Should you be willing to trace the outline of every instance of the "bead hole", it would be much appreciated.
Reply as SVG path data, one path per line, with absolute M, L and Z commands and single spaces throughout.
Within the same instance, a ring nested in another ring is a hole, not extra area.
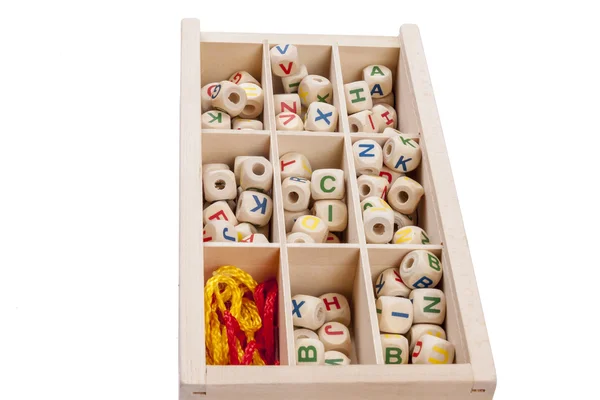
M 373 232 L 378 235 L 383 235 L 385 231 L 385 227 L 384 225 L 380 223 L 376 223 L 373 227 Z
M 218 190 L 224 190 L 226 184 L 224 180 L 223 180 L 220 179 L 215 182 L 214 187 Z
M 392 143 L 390 143 L 386 146 L 385 150 L 385 154 L 388 156 L 390 156 L 392 153 Z
M 260 176 L 264 174 L 265 172 L 265 168 L 263 164 L 261 163 L 255 163 L 252 168 L 252 172 L 256 175 Z
M 362 184 L 364 185 L 361 185 L 361 194 L 364 196 L 366 196 L 370 194 L 371 190 L 370 186 L 366 184 Z
M 350 127 L 352 133 L 353 132 L 359 132 L 359 128 L 358 125 L 353 123 Z
M 296 192 L 292 192 L 288 193 L 288 196 L 287 196 L 290 203 L 294 203 L 294 204 L 298 202 L 299 198 L 299 194 Z
M 409 270 L 413 267 L 414 263 L 414 260 L 415 259 L 412 258 L 408 259 L 408 260 L 405 266 L 406 271 L 407 270 Z
M 239 94 L 235 93 L 231 93 L 228 97 L 228 100 L 234 104 L 237 104 L 240 100 L 240 98 Z
M 400 191 L 399 194 L 399 201 L 404 204 L 405 203 L 408 201 L 409 197 L 408 193 L 405 191 Z
M 254 112 L 255 110 L 255 106 L 251 104 L 249 104 L 244 107 L 244 112 L 250 114 Z

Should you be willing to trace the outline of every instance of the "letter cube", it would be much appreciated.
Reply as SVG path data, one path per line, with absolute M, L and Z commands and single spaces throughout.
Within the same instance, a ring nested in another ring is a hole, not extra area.
M 363 79 L 368 85 L 370 93 L 373 98 L 381 98 L 393 93 L 393 80 L 392 71 L 384 65 L 369 65 L 363 69 Z
M 412 352 L 412 364 L 452 364 L 454 360 L 455 350 L 454 345 L 446 340 L 430 335 L 423 335 L 418 339 Z
M 253 77 L 249 72 L 245 71 L 236 71 L 228 80 L 231 82 L 240 85 L 246 83 L 251 83 L 261 87 L 261 86 L 260 82 Z
M 333 200 L 340 200 L 344 198 L 345 192 L 344 171 L 340 169 L 318 169 L 313 171 L 311 178 L 311 191 L 313 199 L 318 200 L 322 200 L 326 199 Z
M 301 109 L 301 103 L 299 95 L 294 93 L 295 94 L 277 94 L 273 96 L 274 104 L 274 110 L 276 115 L 285 112 L 291 112 L 300 115 Z
M 444 330 L 441 326 L 430 324 L 414 324 L 411 328 L 408 335 L 407 339 L 409 340 L 410 350 L 412 352 L 416 343 L 421 337 L 426 334 L 432 335 L 442 339 L 446 340 L 446 334 Z
M 416 181 L 406 176 L 404 176 L 396 180 L 393 185 L 389 189 L 386 199 L 389 204 L 394 210 L 404 214 L 410 214 L 415 211 L 424 193 L 424 188 Z
M 405 336 L 398 334 L 381 334 L 382 351 L 385 360 L 385 364 L 408 364 L 410 356 L 408 340 Z
M 392 170 L 385 165 L 383 165 L 379 173 L 379 176 L 386 178 L 390 186 L 400 177 L 405 175 L 405 174 Z
M 297 327 L 305 328 L 313 330 L 313 331 L 319 329 L 325 322 L 326 315 L 325 312 L 325 306 L 320 298 L 306 295 L 296 295 L 292 297 L 292 307 L 293 325 Z
M 387 296 L 403 297 L 408 298 L 412 290 L 405 285 L 399 273 L 398 268 L 388 268 L 381 273 L 377 279 L 375 285 L 375 293 L 376 297 Z
M 395 110 L 393 107 L 386 104 L 380 104 L 374 106 L 372 110 L 372 116 L 374 123 L 374 125 L 378 127 L 378 132 L 382 133 L 386 128 L 395 128 L 397 125 L 397 115 Z
M 244 190 L 252 190 L 264 192 L 271 190 L 273 177 L 273 169 L 271 163 L 264 157 L 252 157 L 243 161 L 240 167 L 240 187 Z
M 201 111 L 204 112 L 212 110 L 212 98 L 211 96 L 214 89 L 219 83 L 218 82 L 214 82 L 206 85 L 201 88 Z
M 238 240 L 236 231 L 234 225 L 229 222 L 225 220 L 211 220 L 205 225 L 203 233 L 203 242 L 237 242 Z
M 301 82 L 308 74 L 307 69 L 305 65 L 301 65 L 299 71 L 295 74 L 287 76 L 281 78 L 283 89 L 285 93 L 297 93 Z
M 311 211 L 307 209 L 303 210 L 297 211 L 290 211 L 284 210 L 284 219 L 286 231 L 286 233 L 290 232 L 292 229 L 293 225 L 296 221 L 298 217 L 306 215 L 311 215 Z
M 370 110 L 373 106 L 369 88 L 367 82 L 363 81 L 349 83 L 344 85 L 344 89 L 347 111 L 349 115 L 365 110 Z
M 315 241 L 312 237 L 305 233 L 301 232 L 292 232 L 286 235 L 286 242 L 289 243 L 296 244 L 311 243 L 315 243 Z
M 324 356 L 325 360 L 324 361 L 325 365 L 350 365 L 351 362 L 349 358 L 344 354 L 340 352 L 336 351 L 326 351 Z
M 327 322 L 318 330 L 319 339 L 323 344 L 326 351 L 339 351 L 348 356 L 350 355 L 351 345 L 350 332 L 346 326 L 338 322 Z
M 276 129 L 282 131 L 300 131 L 304 130 L 304 124 L 302 119 L 299 115 L 292 112 L 284 112 L 276 115 Z
M 388 95 L 380 98 L 372 98 L 373 105 L 382 104 L 387 104 L 393 107 L 395 103 L 394 98 L 394 94 L 393 92 Z
M 382 207 L 369 207 L 363 211 L 363 217 L 366 242 L 372 244 L 383 244 L 388 243 L 392 240 L 394 232 L 393 229 L 393 210 Z
M 408 298 L 412 300 L 414 309 L 413 320 L 414 323 L 422 323 L 440 325 L 444 322 L 446 311 L 446 301 L 444 293 L 438 289 L 414 289 Z
M 386 208 L 390 210 L 392 210 L 390 206 L 387 203 L 387 202 L 378 196 L 369 196 L 361 201 L 360 205 L 362 211 L 366 210 L 366 209 L 371 207 L 382 208 Z
M 225 201 L 217 201 L 206 207 L 203 211 L 203 221 L 205 225 L 212 220 L 225 220 L 229 222 L 233 225 L 238 225 L 238 221 L 229 204 Z
M 304 339 L 306 338 L 319 340 L 318 334 L 313 331 L 309 329 L 303 328 L 299 328 L 294 330 L 294 341 L 296 341 L 299 339 Z
M 314 102 L 319 102 L 332 104 L 333 100 L 333 88 L 331 82 L 325 77 L 317 75 L 307 75 L 301 82 L 299 86 L 298 94 L 300 97 L 302 105 L 307 107 Z
M 237 194 L 235 176 L 233 172 L 229 170 L 212 170 L 214 171 L 204 172 L 203 175 L 204 197 L 206 201 L 211 202 L 222 200 L 231 200 L 236 198 Z
M 442 277 L 442 264 L 438 258 L 431 252 L 424 250 L 414 250 L 407 254 L 403 259 L 400 265 L 400 274 L 404 283 L 411 289 L 428 288 L 433 288 L 438 284 Z
M 325 352 L 323 343 L 317 339 L 303 338 L 295 341 L 296 358 L 296 365 L 324 365 L 324 356 Z
M 380 331 L 384 333 L 391 333 L 404 334 L 409 331 L 413 321 L 413 307 L 411 301 L 407 298 L 387 296 L 381 296 L 376 301 L 376 308 Z
M 338 236 L 335 234 L 331 232 L 329 232 L 326 241 L 326 243 L 341 243 L 341 242 Z
M 426 233 L 422 228 L 415 226 L 406 226 L 397 230 L 393 238 L 392 243 L 395 244 L 424 244 L 422 245 L 430 244 L 430 240 Z
M 283 180 L 282 185 L 283 208 L 287 211 L 299 211 L 307 209 L 310 203 L 311 195 L 311 182 L 307 179 L 295 177 L 290 177 Z
M 245 91 L 247 100 L 245 105 L 243 109 L 239 115 L 243 118 L 247 118 L 249 119 L 258 117 L 262 113 L 264 104 L 264 93 L 262 89 L 259 85 L 252 83 L 245 83 L 238 85 Z
M 350 306 L 346 297 L 339 293 L 327 293 L 319 297 L 325 305 L 325 322 L 339 322 L 346 326 L 349 326 L 351 321 L 351 311 Z
M 304 125 L 307 131 L 311 131 L 334 132 L 337 127 L 338 113 L 336 107 L 330 104 L 317 102 L 313 102 L 308 107 L 307 117 Z
M 235 226 L 237 234 L 238 234 L 238 241 L 242 241 L 242 239 L 255 233 L 257 233 L 257 230 L 255 226 L 249 223 L 245 222 L 243 222 Z
M 241 118 L 237 117 L 239 118 L 234 118 L 232 123 L 233 125 L 233 129 L 238 130 L 263 130 L 263 124 L 261 121 L 252 119 L 247 119 Z
M 416 211 L 411 214 L 407 215 L 394 211 L 394 231 L 397 232 L 401 228 L 408 226 L 416 226 L 417 222 L 417 215 Z
M 212 107 L 215 109 L 226 112 L 230 117 L 234 117 L 240 114 L 244 109 L 247 103 L 247 96 L 245 90 L 240 86 L 228 81 L 221 81 L 213 90 L 211 97 L 212 99 Z
M 401 135 L 396 135 L 387 140 L 383 147 L 383 163 L 389 168 L 395 171 L 403 173 L 409 172 L 415 170 L 418 166 L 421 160 L 421 150 L 419 144 L 412 139 L 407 138 Z
M 300 178 L 311 179 L 312 169 L 309 160 L 303 155 L 299 153 L 295 152 L 289 152 L 280 157 L 280 161 L 281 179 L 283 180 L 289 177 L 296 177 Z
M 373 196 L 378 196 L 383 199 L 385 199 L 388 188 L 388 181 L 384 178 L 379 176 L 369 175 L 361 175 L 357 180 L 358 187 L 359 193 L 359 198 L 361 202 L 366 199 Z
M 269 241 L 265 235 L 257 233 L 254 233 L 250 235 L 243 238 L 240 242 L 249 243 L 269 243 Z
M 328 229 L 326 224 L 319 218 L 315 216 L 302 216 L 297 219 L 292 228 L 292 232 L 303 232 L 312 237 L 315 243 L 325 243 L 328 233 Z
M 330 232 L 342 232 L 346 229 L 348 220 L 348 213 L 346 204 L 340 200 L 318 200 L 314 202 L 313 209 L 313 214 L 325 222 Z
M 370 133 L 375 133 L 379 131 L 379 126 L 377 122 L 373 117 L 373 112 L 370 110 L 364 110 L 348 116 L 348 121 L 350 128 L 351 133 L 363 132 Z
M 241 222 L 248 222 L 256 226 L 264 226 L 268 224 L 272 215 L 273 205 L 271 197 L 263 193 L 252 191 L 243 191 L 239 197 L 236 212 L 237 219 Z
M 383 165 L 383 158 L 381 146 L 376 141 L 369 139 L 363 139 L 355 142 L 352 147 L 357 176 L 365 174 L 368 175 L 378 175 Z
M 293 44 L 285 44 L 283 45 L 277 45 L 270 49 L 270 57 L 272 73 L 277 76 L 282 77 L 291 76 L 300 72 L 301 63 L 300 62 L 297 49 Z
M 231 129 L 231 120 L 230 116 L 226 113 L 221 111 L 216 110 L 212 110 L 204 113 L 201 117 L 201 127 L 204 129 Z

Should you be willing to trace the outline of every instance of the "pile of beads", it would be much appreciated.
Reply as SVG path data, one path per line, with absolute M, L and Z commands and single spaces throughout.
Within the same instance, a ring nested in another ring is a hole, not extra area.
M 393 81 L 392 73 L 390 69 L 382 65 L 369 65 L 363 69 L 363 80 L 349 83 L 344 85 L 344 91 L 351 132 L 384 133 L 387 128 L 395 129 L 398 125 L 396 112 L 394 106 Z
M 276 279 L 271 279 L 259 284 L 246 272 L 233 266 L 221 266 L 205 284 L 205 308 L 206 360 L 208 365 L 279 365 L 277 358 L 277 341 L 276 328 L 278 287 Z
M 298 365 L 350 365 L 351 338 L 349 329 L 351 318 L 351 311 L 347 298 L 340 293 L 328 293 L 318 297 L 303 295 L 292 296 L 293 318 L 293 323 L 296 328 L 294 332 L 295 348 Z
M 321 131 L 332 132 L 337 129 L 338 111 L 332 104 L 333 100 L 333 88 L 331 82 L 325 77 L 317 75 L 309 75 L 306 66 L 301 64 L 296 46 L 289 44 L 274 46 L 270 51 L 271 66 L 273 74 L 281 78 L 285 94 L 274 94 L 274 104 L 276 117 L 276 129 L 283 131 Z
M 340 169 L 324 169 L 312 170 L 310 163 L 306 156 L 296 152 L 289 152 L 280 157 L 284 217 L 288 243 L 339 243 L 340 239 L 331 232 L 342 232 L 346 229 L 348 221 L 348 214 L 347 207 L 344 201 L 345 195 L 344 171 Z
M 260 83 L 249 73 L 245 71 L 238 71 L 231 76 L 228 81 L 215 82 L 205 85 L 201 90 L 201 105 L 203 113 L 201 117 L 202 128 L 209 129 L 231 129 L 233 124 L 233 129 L 243 130 L 247 129 L 254 130 L 263 130 L 263 123 L 256 118 L 262 113 L 264 104 L 264 93 Z
M 406 255 L 398 268 L 389 268 L 382 272 L 376 280 L 375 287 L 377 316 L 381 335 L 382 349 L 386 364 L 407 364 L 409 360 L 408 354 L 412 353 L 411 363 L 416 364 L 452 364 L 454 359 L 454 346 L 446 340 L 446 334 L 442 326 L 446 312 L 446 302 L 444 293 L 436 288 L 442 277 L 442 263 L 433 253 L 423 250 L 415 250 Z
M 272 216 L 273 204 L 271 195 L 273 172 L 272 165 L 265 157 L 255 156 L 237 156 L 234 163 L 234 171 L 226 164 L 203 164 L 203 184 L 205 201 L 203 215 L 204 228 L 203 241 L 261 243 L 268 243 L 269 229 L 269 222 Z

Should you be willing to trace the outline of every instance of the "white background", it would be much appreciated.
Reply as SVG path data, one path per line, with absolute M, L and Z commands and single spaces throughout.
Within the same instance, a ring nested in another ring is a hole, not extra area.
M 140 2 L 106 1 L 7 1 L 0 4 L 0 399 L 177 399 L 178 215 L 178 131 L 180 20 L 184 17 L 199 17 L 204 31 L 396 35 L 401 23 L 417 23 L 421 30 L 475 267 L 498 374 L 497 399 L 597 397 L 598 345 L 599 212 L 598 175 L 600 64 L 598 11 L 580 2 L 464 2 L 344 1 L 342 8 L 325 1 L 269 2 Z

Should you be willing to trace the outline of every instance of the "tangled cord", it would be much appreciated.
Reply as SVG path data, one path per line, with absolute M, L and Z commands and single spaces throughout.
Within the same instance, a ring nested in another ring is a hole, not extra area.
M 277 309 L 277 281 L 271 279 L 259 284 L 246 272 L 234 266 L 221 266 L 207 282 L 205 286 L 206 359 L 208 365 L 278 365 L 276 350 L 276 330 L 275 321 Z

